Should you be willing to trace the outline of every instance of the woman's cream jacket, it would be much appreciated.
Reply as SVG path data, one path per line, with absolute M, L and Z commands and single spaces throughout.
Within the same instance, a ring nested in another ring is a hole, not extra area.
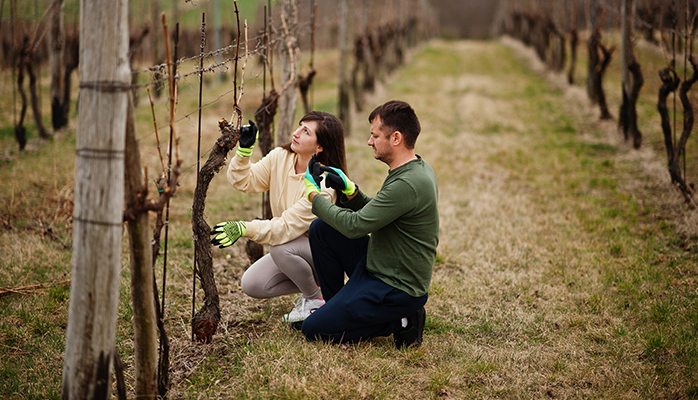
M 312 205 L 307 199 L 304 177 L 304 172 L 299 174 L 295 173 L 295 166 L 298 155 L 277 146 L 258 162 L 252 163 L 249 157 L 242 157 L 236 154 L 230 162 L 227 172 L 228 182 L 236 189 L 246 193 L 261 193 L 269 190 L 270 204 L 273 218 L 269 220 L 256 220 L 245 222 L 246 232 L 244 236 L 258 243 L 266 245 L 276 245 L 283 244 L 297 238 L 302 235 L 306 235 L 311 222 L 317 218 L 312 212 Z M 325 187 L 325 179 L 321 184 L 321 195 L 333 203 L 336 197 L 335 189 Z

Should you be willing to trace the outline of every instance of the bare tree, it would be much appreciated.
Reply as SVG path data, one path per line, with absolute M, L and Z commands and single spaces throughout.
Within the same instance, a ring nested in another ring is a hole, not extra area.
M 598 76 L 595 72 L 598 67 L 599 63 L 598 53 L 595 45 L 589 39 L 587 50 L 588 48 L 588 64 L 587 93 L 590 100 L 595 105 L 598 101 L 598 97 L 596 90 L 598 86 L 598 82 L 596 80 Z M 596 0 L 589 0 L 588 19 L 589 24 L 588 28 L 591 32 L 595 32 L 596 26 L 597 14 L 598 10 Z
M 576 0 L 572 0 L 572 4 L 569 30 L 570 34 L 570 59 L 568 68 L 568 72 L 567 76 L 569 84 L 574 84 L 575 80 L 575 70 L 577 61 L 577 47 L 579 38 L 577 28 L 577 9 Z
M 26 134 L 23 122 L 27 107 L 27 97 L 23 89 L 25 73 L 29 78 L 29 99 L 35 124 L 40 137 L 46 139 L 52 136 L 45 129 L 42 121 L 37 84 L 38 78 L 34 68 L 35 56 L 41 37 L 36 34 L 36 30 L 31 39 L 27 34 L 22 38 L 21 43 L 16 52 L 18 72 L 16 80 L 17 89 L 20 94 L 22 101 L 19 124 L 15 127 L 15 134 L 20 146 L 20 150 L 23 150 L 26 140 Z
M 53 0 L 52 9 L 49 24 L 48 44 L 49 54 L 49 66 L 51 79 L 50 84 L 51 109 L 52 113 L 52 125 L 55 131 L 66 126 L 68 122 L 68 106 L 65 94 L 66 89 L 65 84 L 65 74 L 66 68 L 64 54 L 66 47 L 66 41 L 64 23 L 64 10 L 65 0 Z
M 566 56 L 564 28 L 563 27 L 563 22 L 565 15 L 565 6 L 564 2 L 560 0 L 556 0 L 553 9 L 553 18 L 550 35 L 551 35 L 549 40 L 552 41 L 552 49 L 550 57 L 550 65 L 553 70 L 560 71 L 563 69 Z
M 124 151 L 130 76 L 128 53 L 128 0 L 80 0 L 80 87 L 80 112 L 78 116 L 75 170 L 75 194 L 71 291 L 62 385 L 62 399 L 110 399 L 111 385 L 110 368 L 114 353 L 120 279 L 121 243 L 124 196 Z
M 214 48 L 219 50 L 222 46 L 222 28 L 221 15 L 220 0 L 213 0 L 212 4 L 213 10 L 214 30 L 213 39 Z M 222 72 L 216 73 L 216 82 L 223 82 L 224 75 Z M 221 62 L 221 55 L 218 53 L 215 57 L 217 63 Z
M 352 55 L 353 29 L 352 19 L 353 17 L 353 9 L 349 6 L 350 0 L 339 0 L 339 56 L 338 79 L 338 117 L 344 124 L 345 133 L 349 135 L 350 129 L 350 106 L 351 78 L 350 60 Z
M 603 86 L 603 78 L 607 68 L 611 61 L 612 54 L 615 49 L 614 45 L 608 48 L 603 45 L 601 41 L 601 36 L 600 29 L 595 28 L 592 33 L 589 39 L 590 56 L 592 53 L 596 59 L 596 63 L 597 67 L 591 72 L 595 75 L 589 79 L 595 84 L 594 91 L 596 95 L 596 102 L 599 106 L 601 113 L 600 118 L 604 120 L 613 118 L 609 111 Z M 600 51 L 602 57 L 598 56 Z
M 150 41 L 151 53 L 153 58 L 152 60 L 155 65 L 161 65 L 164 61 L 162 35 L 154 34 L 150 36 Z M 150 7 L 149 23 L 153 30 L 160 24 L 161 13 L 160 0 L 150 0 L 151 9 Z M 155 97 L 158 98 L 161 96 L 164 85 L 164 80 L 161 75 L 155 75 L 155 84 L 153 85 Z
M 279 118 L 277 122 L 277 139 L 276 143 L 284 143 L 289 142 L 293 131 L 295 130 L 295 126 L 294 122 L 298 96 L 295 88 L 297 84 L 297 73 L 299 66 L 298 58 L 300 53 L 297 39 L 295 31 L 298 24 L 298 0 L 283 0 L 282 5 L 282 15 L 288 25 L 287 36 L 285 41 L 286 45 L 279 46 L 281 62 L 281 81 L 287 83 L 283 86 L 291 90 L 281 90 L 279 101 Z
M 364 65 L 363 84 L 363 92 L 373 92 L 375 88 L 375 67 L 374 60 L 372 56 L 372 38 L 371 27 L 369 21 L 371 3 L 367 0 L 363 0 L 362 11 L 362 17 L 363 33 L 361 37 L 362 46 L 361 44 L 362 57 Z
M 694 121 L 693 109 L 689 99 L 687 93 L 698 78 L 698 62 L 692 54 L 690 60 L 693 70 L 693 76 L 681 85 L 680 96 L 681 103 L 684 108 L 684 127 L 679 141 L 675 143 L 672 134 L 672 127 L 667 104 L 667 97 L 678 89 L 681 82 L 677 74 L 672 67 L 668 67 L 659 71 L 659 76 L 663 83 L 659 90 L 658 101 L 657 107 L 661 117 L 662 127 L 667 155 L 667 162 L 672 182 L 677 186 L 684 196 L 686 202 L 695 207 L 695 202 L 693 199 L 694 190 L 693 185 L 687 183 L 682 175 L 680 165 L 680 161 L 685 152 L 687 142 L 692 130 Z
M 623 132 L 627 141 L 632 135 L 633 143 L 633 147 L 637 149 L 641 147 L 642 141 L 642 136 L 637 124 L 637 113 L 636 106 L 640 90 L 644 82 L 640 66 L 634 57 L 633 44 L 633 24 L 635 13 L 635 4 L 634 0 L 623 0 L 621 11 L 621 36 L 622 45 L 621 54 L 622 86 L 623 100 L 620 108 L 619 125 Z

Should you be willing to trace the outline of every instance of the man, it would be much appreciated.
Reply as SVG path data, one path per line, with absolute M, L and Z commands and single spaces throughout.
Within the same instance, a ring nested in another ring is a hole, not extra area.
M 401 101 L 390 101 L 374 109 L 369 117 L 371 135 L 367 144 L 374 148 L 374 157 L 388 165 L 389 173 L 382 186 L 374 198 L 367 197 L 340 169 L 322 166 L 311 159 L 306 174 L 306 186 L 313 213 L 320 217 L 311 224 L 309 238 L 315 267 L 326 304 L 310 315 L 302 325 L 302 331 L 308 340 L 321 340 L 336 343 L 355 342 L 381 336 L 393 335 L 397 349 L 421 345 L 426 314 L 425 310 L 438 242 L 439 222 L 437 203 L 437 181 L 433 170 L 415 151 L 414 146 L 421 129 L 418 118 L 410 105 Z M 322 171 L 327 171 L 326 184 L 341 193 L 342 208 L 317 195 Z M 345 285 L 345 273 L 350 278 Z

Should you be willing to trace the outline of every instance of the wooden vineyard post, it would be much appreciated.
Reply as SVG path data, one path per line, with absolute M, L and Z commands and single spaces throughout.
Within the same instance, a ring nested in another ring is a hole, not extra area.
M 130 87 L 130 69 L 128 65 L 128 2 L 124 0 L 82 0 L 80 6 L 81 17 L 80 40 L 80 105 L 76 144 L 72 280 L 62 382 L 62 399 L 109 399 L 111 390 L 111 363 L 114 355 L 120 281 L 122 228 L 124 196 L 124 153 L 128 98 Z

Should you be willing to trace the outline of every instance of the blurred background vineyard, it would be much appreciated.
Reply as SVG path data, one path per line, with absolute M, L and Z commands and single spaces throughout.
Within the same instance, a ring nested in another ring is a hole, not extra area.
M 160 13 L 165 12 L 171 39 L 179 23 L 179 86 L 176 124 L 178 153 L 185 163 L 171 211 L 166 327 L 172 335 L 172 398 L 328 398 L 698 398 L 697 291 L 698 216 L 668 176 L 662 121 L 657 110 L 659 71 L 671 64 L 682 81 L 693 74 L 686 49 L 695 35 L 689 28 L 698 0 L 635 0 L 633 52 L 645 78 L 637 103 L 638 126 L 644 138 L 638 150 L 618 127 L 621 92 L 621 0 L 353 0 L 353 37 L 349 62 L 352 83 L 347 149 L 350 175 L 369 194 L 378 190 L 386 171 L 365 145 L 367 115 L 373 107 L 395 96 L 413 103 L 425 129 L 417 148 L 436 170 L 441 190 L 442 231 L 424 348 L 414 353 L 397 353 L 386 340 L 351 348 L 309 346 L 287 331 L 279 318 L 289 307 L 290 299 L 254 300 L 241 294 L 237 280 L 250 262 L 241 244 L 216 255 L 215 268 L 223 299 L 224 317 L 213 345 L 200 347 L 190 341 L 192 257 L 191 201 L 196 183 L 196 166 L 219 135 L 218 120 L 232 115 L 234 63 L 238 29 L 233 1 L 130 0 L 131 61 L 139 147 L 151 181 L 164 172 L 159 146 L 164 153 L 169 112 L 164 81 L 165 48 Z M 77 51 L 79 0 L 65 0 L 66 65 L 72 63 L 67 126 L 53 129 L 48 51 L 48 20 L 54 0 L 3 0 L 0 4 L 0 183 L 0 398 L 59 398 L 69 295 L 78 86 Z M 300 48 L 299 75 L 307 75 L 312 59 L 317 73 L 309 92 L 311 107 L 339 114 L 340 27 L 337 0 L 299 0 L 297 26 L 291 28 Z M 249 24 L 249 59 L 239 58 L 238 79 L 246 62 L 240 107 L 246 122 L 275 84 L 280 89 L 279 49 L 286 44 L 279 13 L 282 1 L 238 0 L 239 18 Z M 262 216 L 262 198 L 237 194 L 220 175 L 212 183 L 207 202 L 207 218 L 248 220 Z M 125 239 L 116 347 L 125 359 L 128 390 L 133 386 L 133 336 L 127 246 Z M 597 28 L 601 47 L 614 50 L 602 80 L 610 119 L 603 119 L 598 100 L 589 94 L 589 40 Z M 26 146 L 21 151 L 16 136 L 23 100 L 17 84 L 22 50 L 33 68 L 39 125 L 32 108 L 30 75 L 24 76 Z M 698 148 L 694 134 L 686 144 L 680 171 L 691 189 L 698 178 Z M 201 113 L 202 155 L 196 156 L 202 12 L 207 16 Z M 681 134 L 684 113 L 678 95 L 667 98 L 673 141 Z M 358 48 L 373 43 L 377 74 L 372 88 Z M 265 6 L 271 10 L 273 50 L 262 36 Z M 316 3 L 318 9 L 313 53 L 311 11 Z M 686 94 L 693 105 L 698 98 L 693 88 Z M 295 121 L 305 112 L 299 98 Z M 160 284 L 162 255 L 155 270 Z M 264 71 L 265 56 L 273 67 Z

